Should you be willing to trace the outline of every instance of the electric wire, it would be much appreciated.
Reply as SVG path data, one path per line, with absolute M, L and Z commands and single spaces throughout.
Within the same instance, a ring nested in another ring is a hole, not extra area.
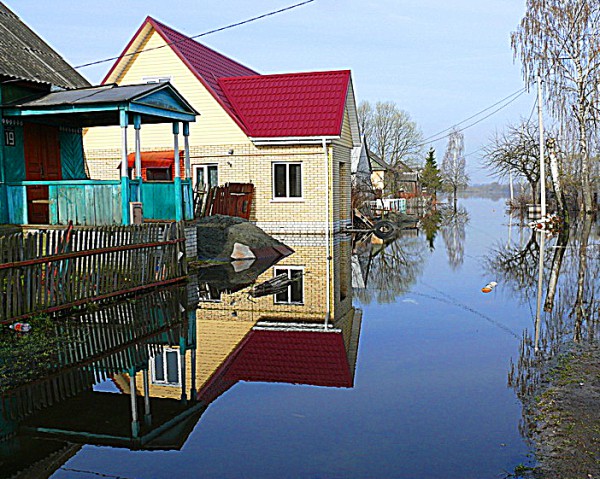
M 70 71 L 73 69 L 80 69 L 108 62 L 113 61 L 147 52 L 156 50 L 181 43 L 233 28 L 253 22 L 281 13 L 297 8 L 316 1 L 317 0 L 305 0 L 305 1 L 263 14 L 241 21 L 191 36 L 185 36 L 184 39 L 166 43 L 162 45 L 155 47 L 137 50 L 131 53 L 127 53 L 117 56 L 82 64 L 67 69 L 59 70 L 52 70 L 52 73 L 60 73 Z M 18 80 L 10 80 L 2 83 L 6 83 Z
M 466 122 L 471 120 L 502 103 L 510 99 L 516 95 L 518 95 L 515 99 L 526 91 L 526 88 L 521 88 L 500 100 L 480 111 L 463 120 L 428 137 L 423 140 L 420 146 L 424 146 L 425 144 L 433 142 L 443 138 L 447 136 L 442 134 Z M 442 135 L 441 138 L 434 140 L 432 139 Z M 513 100 L 506 105 L 511 103 L 514 99 Z
M 519 91 L 519 94 L 506 103 L 490 113 L 479 119 L 471 123 L 466 126 L 459 129 L 456 131 L 462 132 L 483 121 L 505 108 L 515 101 L 527 91 L 524 87 L 523 89 Z M 449 136 L 448 133 L 437 138 L 420 144 L 419 146 L 424 146 L 428 143 L 432 143 L 443 139 Z

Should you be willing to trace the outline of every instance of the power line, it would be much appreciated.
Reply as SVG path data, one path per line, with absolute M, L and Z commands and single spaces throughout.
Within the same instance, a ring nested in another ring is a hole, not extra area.
M 459 132 L 465 131 L 467 129 L 483 121 L 492 116 L 501 110 L 505 108 L 515 101 L 528 90 L 523 88 L 497 103 L 487 108 L 481 112 L 469 118 L 470 119 L 495 106 L 516 94 L 511 100 L 497 108 L 487 115 L 468 125 L 462 128 L 458 129 Z M 449 135 L 445 134 L 436 138 L 431 137 L 423 142 L 418 146 L 423 146 L 428 143 L 432 143 L 436 141 L 441 140 Z M 468 119 L 458 123 L 461 124 L 469 120 Z M 448 128 L 450 129 L 455 126 Z M 443 131 L 447 131 L 447 129 Z
M 70 71 L 73 69 L 80 69 L 95 65 L 117 60 L 128 57 L 182 43 L 188 40 L 191 40 L 229 29 L 253 22 L 265 18 L 297 8 L 316 1 L 317 0 L 305 0 L 305 1 L 286 7 L 263 14 L 241 21 L 211 30 L 190 37 L 186 36 L 184 39 L 171 42 L 155 47 L 145 49 L 137 50 L 134 52 L 91 62 L 75 66 L 68 69 L 60 70 L 52 70 L 53 73 L 60 73 Z M 13 81 L 17 81 L 15 80 L 9 80 L 8 82 Z
M 423 144 L 429 143 L 431 139 L 436 137 L 450 130 L 455 127 L 460 125 L 472 119 L 502 103 L 515 95 L 519 94 L 525 90 L 525 88 L 516 91 L 488 107 L 478 112 L 462 121 L 451 126 L 423 140 Z M 436 139 L 432 141 L 437 141 Z
M 193 36 L 187 37 L 182 40 L 172 42 L 159 46 L 135 51 L 135 52 L 92 62 L 72 67 L 78 69 L 98 64 L 116 60 L 125 57 L 131 56 L 150 51 L 156 50 L 187 41 L 202 37 L 246 24 L 271 16 L 294 9 L 313 2 L 317 0 L 307 0 L 278 10 L 276 10 L 263 14 L 232 24 L 201 33 Z

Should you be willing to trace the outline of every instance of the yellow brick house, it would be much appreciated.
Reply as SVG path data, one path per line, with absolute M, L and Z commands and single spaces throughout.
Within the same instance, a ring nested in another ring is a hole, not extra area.
M 250 219 L 268 233 L 334 233 L 350 223 L 350 175 L 352 150 L 360 147 L 359 128 L 351 74 L 348 70 L 262 75 L 149 17 L 140 27 L 104 79 L 103 83 L 138 83 L 170 81 L 200 114 L 197 122 L 190 125 L 190 151 L 193 183 L 200 189 L 230 182 L 253 183 L 255 190 Z M 94 128 L 85 132 L 84 143 L 88 168 L 96 178 L 117 179 L 120 154 L 112 148 L 120 133 L 114 128 Z M 142 151 L 172 153 L 172 135 L 169 128 L 148 126 L 141 140 Z

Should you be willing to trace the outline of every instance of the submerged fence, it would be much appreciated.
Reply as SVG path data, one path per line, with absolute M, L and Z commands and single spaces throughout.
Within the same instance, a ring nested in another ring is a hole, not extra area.
M 122 294 L 180 281 L 186 273 L 185 258 L 185 232 L 182 224 L 169 223 L 149 225 L 68 228 L 60 231 L 54 230 L 0 236 L 0 324 L 25 318 L 38 313 L 49 313 Z

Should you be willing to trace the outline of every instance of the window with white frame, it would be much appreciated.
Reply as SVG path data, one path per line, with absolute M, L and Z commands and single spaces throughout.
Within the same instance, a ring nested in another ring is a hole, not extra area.
M 218 168 L 217 164 L 201 164 L 199 165 L 193 165 L 193 187 L 196 192 L 208 192 L 211 187 L 218 186 Z
M 275 162 L 273 165 L 273 199 L 297 199 L 302 198 L 302 164 L 297 162 L 296 163 L 288 162 Z
M 181 367 L 179 357 L 179 350 L 171 348 L 165 347 L 161 353 L 157 354 L 152 358 L 150 363 L 151 369 L 151 375 L 152 383 L 157 385 L 180 386 L 181 384 Z
M 290 282 L 286 289 L 275 295 L 274 303 L 285 304 L 303 304 L 303 275 L 304 271 L 302 267 L 274 267 L 274 276 L 278 276 L 284 274 L 286 274 Z

